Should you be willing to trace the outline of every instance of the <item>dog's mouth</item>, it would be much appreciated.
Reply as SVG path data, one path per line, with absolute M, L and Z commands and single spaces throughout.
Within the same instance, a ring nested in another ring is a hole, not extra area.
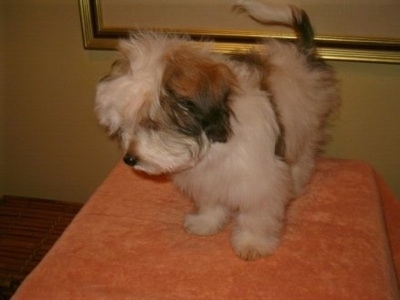
M 133 168 L 136 171 L 143 172 L 150 175 L 158 175 L 167 173 L 171 173 L 174 171 L 172 170 L 165 170 L 159 166 L 155 164 L 150 163 L 136 156 L 127 153 L 123 158 L 124 163 L 128 166 Z
M 125 154 L 123 158 L 124 163 L 135 170 L 147 173 L 152 175 L 169 174 L 175 174 L 191 168 L 202 160 L 210 146 L 210 143 L 200 143 L 187 138 L 185 139 L 177 141 L 172 138 L 165 140 L 160 139 L 156 140 L 150 140 L 150 142 L 144 138 L 141 142 L 132 142 L 126 147 Z
M 133 168 L 136 172 L 137 171 L 152 175 L 159 175 L 167 172 L 165 172 L 155 166 L 153 166 L 140 160 L 137 157 L 133 156 L 127 154 L 127 155 L 124 156 L 123 160 L 126 165 Z
M 142 161 L 140 161 L 138 157 L 128 153 L 124 156 L 123 160 L 126 165 L 138 171 L 144 172 L 148 174 L 152 174 L 157 175 L 162 173 L 161 171 L 156 169 L 156 168 L 149 165 Z
M 155 163 L 152 163 L 130 154 L 126 154 L 123 158 L 124 163 L 128 166 L 133 168 L 136 171 L 143 172 L 150 175 L 172 174 L 181 172 L 186 170 L 192 167 L 196 163 L 193 161 L 189 161 L 181 165 L 171 165 L 163 167 Z

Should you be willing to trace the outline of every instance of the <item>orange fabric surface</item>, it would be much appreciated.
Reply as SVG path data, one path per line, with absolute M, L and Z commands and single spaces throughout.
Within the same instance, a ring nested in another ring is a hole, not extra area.
M 192 205 L 167 179 L 140 176 L 121 164 L 117 165 L 106 180 L 97 190 L 50 252 L 19 288 L 13 299 L 272 299 L 276 300 L 285 299 L 398 299 L 399 294 L 393 261 L 389 245 L 381 197 L 388 196 L 380 188 L 373 169 L 368 165 L 360 162 L 329 159 L 322 159 L 304 196 L 292 202 L 288 211 L 287 224 L 282 243 L 274 255 L 254 262 L 246 262 L 236 257 L 229 244 L 229 228 L 214 236 L 208 237 L 191 236 L 185 233 L 181 224 L 185 212 L 192 210 Z

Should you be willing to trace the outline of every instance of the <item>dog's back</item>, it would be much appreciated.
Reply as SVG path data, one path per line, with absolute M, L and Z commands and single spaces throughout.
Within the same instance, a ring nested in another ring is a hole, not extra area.
M 337 109 L 340 101 L 333 69 L 322 60 L 318 55 L 314 39 L 314 33 L 307 14 L 301 9 L 292 5 L 269 4 L 251 0 L 241 0 L 236 3 L 256 20 L 263 23 L 284 25 L 293 28 L 297 36 L 296 43 L 278 41 L 274 39 L 266 40 L 263 50 L 259 53 L 250 55 L 257 56 L 258 70 L 262 72 L 262 86 L 270 95 L 270 99 L 274 107 L 280 129 L 279 143 L 277 143 L 277 154 L 292 166 L 293 177 L 295 182 L 295 190 L 297 194 L 308 179 L 313 167 L 315 156 L 326 137 L 325 129 L 331 114 Z

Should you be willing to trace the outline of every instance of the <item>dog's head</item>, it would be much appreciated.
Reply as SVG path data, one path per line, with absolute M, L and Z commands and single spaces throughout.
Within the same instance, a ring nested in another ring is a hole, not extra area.
M 172 173 L 186 169 L 194 165 L 205 153 L 212 143 L 226 143 L 232 133 L 230 121 L 231 115 L 230 102 L 235 84 L 234 75 L 220 57 L 213 54 L 206 44 L 202 49 L 183 38 L 159 36 L 152 34 L 143 34 L 120 43 L 120 51 L 124 56 L 113 64 L 111 72 L 101 80 L 97 87 L 96 104 L 96 113 L 101 124 L 107 127 L 111 135 L 118 135 L 122 146 L 126 152 L 125 162 L 139 170 L 153 174 Z

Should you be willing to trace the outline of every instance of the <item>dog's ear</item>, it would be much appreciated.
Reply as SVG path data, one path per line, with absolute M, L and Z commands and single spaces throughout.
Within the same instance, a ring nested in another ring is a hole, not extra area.
M 180 51 L 172 55 L 167 62 L 163 80 L 164 90 L 180 105 L 178 105 L 186 114 L 190 113 L 193 119 L 211 142 L 226 142 L 232 133 L 230 119 L 233 112 L 230 107 L 230 100 L 235 84 L 234 76 L 231 70 L 225 65 L 202 56 L 193 54 L 193 51 Z
M 200 105 L 202 105 L 204 114 L 202 121 L 202 126 L 205 133 L 211 142 L 226 142 L 232 133 L 230 121 L 230 118 L 233 113 L 230 106 L 231 97 L 233 93 L 234 82 L 234 78 L 233 74 L 229 68 L 223 64 L 216 64 L 208 67 L 206 73 L 207 80 L 200 93 Z

